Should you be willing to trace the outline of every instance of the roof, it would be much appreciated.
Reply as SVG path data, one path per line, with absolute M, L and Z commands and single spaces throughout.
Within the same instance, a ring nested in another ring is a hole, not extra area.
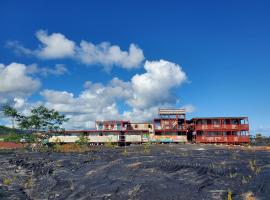
M 207 119 L 248 119 L 248 117 L 241 116 L 239 117 L 200 117 L 192 118 L 191 120 Z
M 108 132 L 113 133 L 117 133 L 124 132 L 128 134 L 134 132 L 138 133 L 143 132 L 148 132 L 145 130 L 67 130 L 63 131 L 51 131 L 47 133 L 52 134 L 58 133 L 61 134 L 61 133 L 64 134 L 74 133 L 75 134 L 92 133 L 92 134 L 97 133 L 106 133 Z
M 110 120 L 106 121 L 96 121 L 96 123 L 131 123 L 129 121 L 125 120 Z
M 153 124 L 153 122 L 132 122 L 129 124 Z
M 184 109 L 159 109 L 159 115 L 176 114 L 174 115 L 179 114 L 186 114 L 186 110 Z

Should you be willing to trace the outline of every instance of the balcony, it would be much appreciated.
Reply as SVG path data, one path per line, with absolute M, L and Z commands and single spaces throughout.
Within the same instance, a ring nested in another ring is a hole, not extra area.
M 249 129 L 249 125 L 247 124 L 240 124 L 236 125 L 232 124 L 204 124 L 202 125 L 195 125 L 195 130 L 198 131 L 248 131 Z
M 178 125 L 178 128 L 177 126 L 165 125 L 164 126 L 156 125 L 154 126 L 154 130 L 157 131 L 186 131 L 186 125 L 182 124 L 184 125 Z

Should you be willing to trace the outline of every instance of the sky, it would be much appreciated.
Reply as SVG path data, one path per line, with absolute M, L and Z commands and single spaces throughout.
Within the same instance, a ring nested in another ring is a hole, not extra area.
M 25 114 L 31 107 L 42 104 L 50 108 L 55 109 L 71 118 L 64 128 L 71 129 L 88 129 L 93 128 L 95 120 L 128 119 L 134 121 L 151 121 L 157 114 L 158 108 L 171 107 L 187 109 L 187 118 L 219 116 L 249 116 L 251 134 L 260 133 L 270 135 L 270 28 L 270 2 L 261 0 L 257 1 L 217 1 L 213 0 L 197 1 L 123 1 L 78 1 L 30 0 L 26 1 L 2 0 L 0 4 L 0 104 L 10 104 Z M 10 121 L 2 116 L 0 124 L 9 125 Z

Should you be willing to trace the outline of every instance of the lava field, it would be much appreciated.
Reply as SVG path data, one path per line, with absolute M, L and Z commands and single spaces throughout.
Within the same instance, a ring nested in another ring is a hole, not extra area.
M 29 152 L 25 150 L 0 150 L 0 199 L 43 199 L 111 199 L 188 199 L 227 199 L 230 194 L 233 200 L 238 199 L 270 199 L 270 151 L 257 151 L 247 148 L 218 145 L 181 144 L 177 145 L 163 144 L 165 145 L 142 145 L 123 147 L 92 146 L 90 151 L 82 153 Z

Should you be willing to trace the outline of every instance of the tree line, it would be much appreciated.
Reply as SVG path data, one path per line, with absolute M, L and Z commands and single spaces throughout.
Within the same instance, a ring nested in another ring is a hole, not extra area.
M 63 130 L 62 127 L 63 123 L 68 121 L 68 119 L 65 115 L 61 114 L 53 109 L 49 109 L 42 105 L 35 107 L 32 108 L 28 114 L 19 113 L 15 108 L 9 105 L 5 105 L 2 107 L 2 111 L 5 116 L 11 118 L 11 121 L 13 130 L 15 130 L 15 123 L 18 128 L 19 128 L 23 130 L 40 131 L 49 131 L 53 130 L 54 131 Z

